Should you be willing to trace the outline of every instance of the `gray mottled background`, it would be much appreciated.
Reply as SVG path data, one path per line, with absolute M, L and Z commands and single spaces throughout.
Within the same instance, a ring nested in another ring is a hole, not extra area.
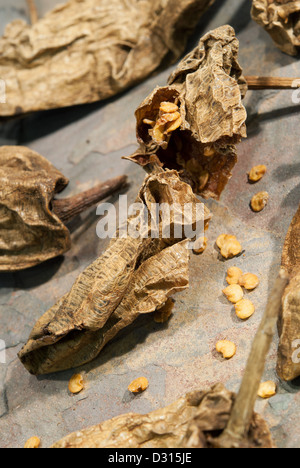
M 293 104 L 291 91 L 248 92 L 245 102 L 248 112 L 248 138 L 239 147 L 239 161 L 234 171 L 233 177 L 219 202 L 209 201 L 208 205 L 214 216 L 209 232 L 209 244 L 205 254 L 191 258 L 190 289 L 176 296 L 175 311 L 168 324 L 155 324 L 150 316 L 141 318 L 106 347 L 98 359 L 81 369 L 87 382 L 87 388 L 78 396 L 69 396 L 67 386 L 72 371 L 39 378 L 30 376 L 20 363 L 17 354 L 38 317 L 69 289 L 79 273 L 105 249 L 107 242 L 99 240 L 96 235 L 97 216 L 94 209 L 77 219 L 69 226 L 72 232 L 73 248 L 67 255 L 30 270 L 13 274 L 0 274 L 0 336 L 7 344 L 7 365 L 0 364 L 0 447 L 22 447 L 27 438 L 37 434 L 42 440 L 42 446 L 47 447 L 70 432 L 126 412 L 147 412 L 167 404 L 192 389 L 207 387 L 221 380 L 229 389 L 238 390 L 248 354 L 279 265 L 284 237 L 300 200 L 299 105 Z M 170 69 L 120 96 L 103 103 L 46 112 L 11 121 L 0 126 L 0 144 L 24 144 L 45 156 L 71 180 L 65 195 L 77 193 L 111 177 L 127 173 L 130 179 L 129 202 L 133 201 L 144 176 L 142 169 L 120 158 L 131 153 L 136 148 L 134 110 L 155 86 L 165 84 Z M 276 49 L 268 35 L 250 19 L 250 0 L 217 0 L 214 6 L 203 18 L 189 45 L 190 50 L 206 31 L 226 23 L 235 27 L 241 45 L 240 60 L 246 74 L 300 77 L 300 67 L 297 59 L 285 55 Z M 300 447 L 299 380 L 292 383 L 280 382 L 275 372 L 277 339 L 273 344 L 264 377 L 278 382 L 278 394 L 268 401 L 257 400 L 257 409 L 268 421 L 276 444 L 280 447 Z M 261 277 L 261 285 L 250 295 L 257 308 L 255 315 L 247 322 L 238 321 L 232 308 L 222 294 L 227 266 L 236 265 Z M 236 234 L 241 241 L 246 254 L 235 260 L 221 262 L 214 244 L 217 236 L 225 232 Z M 0 0 L 0 29 L 2 33 L 6 23 L 16 18 L 28 19 L 25 0 Z M 226 362 L 214 351 L 216 341 L 224 338 L 235 341 L 238 346 L 237 356 Z M 249 207 L 250 197 L 260 189 L 270 192 L 270 204 L 261 214 L 253 214 Z M 126 389 L 131 379 L 144 375 L 149 378 L 150 388 L 140 396 L 130 397 Z M 247 172 L 253 165 L 262 163 L 268 166 L 268 175 L 256 186 L 247 184 Z M 57 0 L 36 0 L 40 16 L 53 7 Z M 112 199 L 117 204 L 117 196 Z

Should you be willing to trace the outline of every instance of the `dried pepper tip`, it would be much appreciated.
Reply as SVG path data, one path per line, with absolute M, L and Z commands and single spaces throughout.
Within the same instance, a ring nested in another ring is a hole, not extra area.
M 173 299 L 169 298 L 164 306 L 158 309 L 154 312 L 154 321 L 157 323 L 166 323 L 169 319 L 171 317 L 172 313 L 175 303 Z
M 40 447 L 41 441 L 39 438 L 34 436 L 27 440 L 24 446 L 25 449 L 35 449 Z
M 128 390 L 133 393 L 140 393 L 144 391 L 148 388 L 149 384 L 148 379 L 144 377 L 140 377 L 131 382 L 128 387 Z

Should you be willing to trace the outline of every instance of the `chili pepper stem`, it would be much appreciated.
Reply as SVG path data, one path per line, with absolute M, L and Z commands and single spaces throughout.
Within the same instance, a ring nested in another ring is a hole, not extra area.
M 300 86 L 300 78 L 292 78 L 270 77 L 246 76 L 245 78 L 247 82 L 249 90 L 253 90 L 276 89 L 295 89 Z
M 38 20 L 38 14 L 36 6 L 34 0 L 26 0 L 27 2 L 28 7 L 29 11 L 30 18 L 31 24 L 35 24 Z
M 115 192 L 125 187 L 127 183 L 127 176 L 123 175 L 109 180 L 104 183 L 102 183 L 91 189 L 68 198 L 62 199 L 54 199 L 52 202 L 52 210 L 64 224 L 66 223 L 90 207 L 94 205 Z
M 285 289 L 289 282 L 287 273 L 282 269 L 279 274 L 267 305 L 266 310 L 257 333 L 254 339 L 244 375 L 239 392 L 237 396 L 226 428 L 221 435 L 221 436 L 213 441 L 213 445 L 217 448 L 233 448 L 243 441 L 246 437 L 249 430 L 259 387 L 265 366 L 265 362 L 274 336 L 277 322 L 282 304 L 282 297 Z

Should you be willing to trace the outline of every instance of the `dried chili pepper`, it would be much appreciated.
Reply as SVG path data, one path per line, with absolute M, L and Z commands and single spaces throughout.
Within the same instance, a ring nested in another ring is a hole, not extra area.
M 110 97 L 141 81 L 154 72 L 162 65 L 166 66 L 177 60 L 184 51 L 187 39 L 201 16 L 215 0 L 102 0 L 98 3 L 93 0 L 71 0 L 57 7 L 31 26 L 20 20 L 13 21 L 6 27 L 4 35 L 0 40 L 0 76 L 6 83 L 6 104 L 0 105 L 0 115 L 5 116 L 94 102 Z
M 31 267 L 62 254 L 69 250 L 71 246 L 70 232 L 64 224 L 73 217 L 117 190 L 123 187 L 126 181 L 126 176 L 116 178 L 81 194 L 67 199 L 55 200 L 55 195 L 63 190 L 68 184 L 68 180 L 48 161 L 36 152 L 24 147 L 7 146 L 0 149 L 0 271 L 16 271 Z
M 252 11 L 252 18 L 268 32 L 279 49 L 290 55 L 297 55 L 300 50 L 300 0 L 253 0 Z
M 81 274 L 70 291 L 38 321 L 31 334 L 27 343 L 18 355 L 28 370 L 34 374 L 44 374 L 78 366 L 94 359 L 106 344 L 122 329 L 130 324 L 141 314 L 151 313 L 164 304 L 171 295 L 188 287 L 188 272 L 189 250 L 183 233 L 181 238 L 162 238 L 162 220 L 159 224 L 159 236 L 153 239 L 150 235 L 133 237 L 129 236 L 119 236 L 112 240 L 106 252 Z M 159 204 L 166 203 L 184 209 L 185 204 L 200 205 L 203 209 L 197 215 L 197 210 L 193 210 L 192 219 L 181 217 L 182 227 L 200 222 L 207 224 L 210 218 L 209 212 L 195 196 L 190 186 L 180 181 L 176 171 L 167 171 L 147 177 L 136 201 L 143 209 L 147 215 L 145 230 L 151 230 L 151 205 L 154 201 Z M 140 212 L 128 218 L 128 224 L 134 225 L 140 223 Z M 175 222 L 170 218 L 170 233 Z
M 211 448 L 214 436 L 225 428 L 231 412 L 235 395 L 224 388 L 223 384 L 217 384 L 207 391 L 195 391 L 190 393 L 164 408 L 142 415 L 132 413 L 119 416 L 93 427 L 88 428 L 69 435 L 53 445 L 52 448 Z M 238 448 L 270 448 L 274 447 L 268 427 L 262 418 L 257 414 L 253 413 L 250 427 L 246 436 L 239 444 Z
M 230 176 L 230 172 L 236 161 L 236 149 L 234 144 L 246 135 L 245 119 L 246 113 L 241 101 L 247 87 L 237 60 L 238 44 L 234 31 L 230 26 L 224 26 L 209 33 L 201 40 L 198 47 L 183 60 L 171 77 L 169 86 L 157 89 L 137 110 L 138 137 L 141 147 L 130 159 L 144 166 L 151 174 L 145 181 L 136 200 L 149 209 L 152 202 L 183 206 L 189 202 L 195 207 L 200 203 L 194 193 L 199 193 L 206 197 L 218 197 Z M 172 294 L 188 287 L 188 255 L 186 249 L 186 237 L 163 239 L 161 226 L 159 239 L 145 238 L 118 238 L 113 240 L 105 254 L 97 260 L 80 275 L 70 292 L 43 316 L 37 323 L 19 356 L 26 368 L 33 374 L 43 374 L 78 366 L 95 358 L 106 344 L 123 328 L 132 323 L 139 314 L 152 312 L 161 307 Z M 206 226 L 211 216 L 205 206 L 201 220 Z M 186 223 L 193 225 L 197 220 L 194 214 Z
M 231 26 L 223 26 L 205 35 L 194 50 L 183 59 L 170 77 L 168 86 L 156 88 L 153 92 L 139 107 L 136 112 L 138 140 L 141 146 L 129 159 L 139 164 L 150 172 L 154 161 L 164 168 L 178 169 L 181 178 L 190 184 L 195 192 L 206 198 L 218 198 L 231 176 L 231 171 L 237 160 L 236 143 L 246 136 L 246 111 L 242 103 L 242 99 L 247 90 L 246 80 L 242 77 L 242 70 L 238 62 L 239 43 Z M 164 122 L 172 112 L 167 113 L 166 103 L 177 107 L 176 114 L 178 114 L 177 125 L 170 128 L 169 122 Z
M 292 380 L 300 376 L 300 206 L 292 222 L 287 235 L 283 250 L 282 263 L 283 268 L 287 271 L 290 277 L 290 283 L 284 293 L 282 300 L 282 312 L 279 323 L 280 344 L 279 342 L 277 369 L 279 376 L 286 381 Z

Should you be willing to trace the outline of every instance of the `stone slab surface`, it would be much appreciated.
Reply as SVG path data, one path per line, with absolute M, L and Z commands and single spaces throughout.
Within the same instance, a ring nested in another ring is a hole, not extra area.
M 87 388 L 76 397 L 68 394 L 67 385 L 73 371 L 37 378 L 29 375 L 19 362 L 17 354 L 38 317 L 71 287 L 78 274 L 106 249 L 107 241 L 100 241 L 96 235 L 97 216 L 94 208 L 71 224 L 73 247 L 66 255 L 30 270 L 13 274 L 0 274 L 0 336 L 7 344 L 6 364 L 0 364 L 0 447 L 22 447 L 27 438 L 38 434 L 45 448 L 68 433 L 126 412 L 145 413 L 170 403 L 188 391 L 209 386 L 221 380 L 229 389 L 238 390 L 252 341 L 258 326 L 280 262 L 282 248 L 287 229 L 299 203 L 300 195 L 299 104 L 293 103 L 291 91 L 259 91 L 248 93 L 245 102 L 248 113 L 248 138 L 239 147 L 239 160 L 232 178 L 219 202 L 209 201 L 208 205 L 214 216 L 210 227 L 208 248 L 202 256 L 191 256 L 190 289 L 176 296 L 175 312 L 167 325 L 154 324 L 152 317 L 142 317 L 107 346 L 97 360 L 79 370 L 85 374 Z M 164 85 L 170 69 L 108 102 L 42 113 L 0 124 L 0 144 L 24 144 L 45 156 L 72 181 L 64 195 L 75 194 L 111 177 L 127 173 L 131 184 L 128 193 L 129 203 L 133 202 L 145 175 L 141 168 L 119 158 L 130 153 L 136 148 L 134 110 L 156 85 Z M 204 17 L 189 44 L 189 50 L 206 31 L 226 23 L 235 27 L 241 45 L 240 60 L 246 74 L 300 77 L 300 65 L 297 59 L 285 55 L 275 48 L 269 36 L 250 19 L 250 2 L 246 0 L 217 0 L 214 6 Z M 276 444 L 280 447 L 300 447 L 300 380 L 290 383 L 281 382 L 275 372 L 277 340 L 274 340 L 264 377 L 278 382 L 278 394 L 270 400 L 257 402 L 257 409 L 268 421 Z M 257 308 L 254 316 L 247 322 L 238 321 L 232 308 L 222 295 L 227 267 L 235 265 L 261 276 L 261 285 L 250 295 Z M 237 235 L 246 251 L 240 258 L 226 262 L 220 260 L 214 243 L 218 235 L 226 232 Z M 26 0 L 0 0 L 0 33 L 4 31 L 5 24 L 15 18 L 27 19 Z M 214 350 L 216 341 L 224 338 L 235 341 L 239 349 L 233 360 L 224 362 Z M 253 214 L 249 207 L 250 197 L 261 189 L 270 192 L 270 204 L 261 214 Z M 129 382 L 142 375 L 149 378 L 150 388 L 140 396 L 132 398 L 126 390 Z M 267 176 L 256 186 L 247 184 L 247 173 L 252 166 L 261 163 L 268 165 Z M 54 0 L 36 0 L 40 15 L 58 3 Z M 112 197 L 110 201 L 118 205 L 118 197 Z

